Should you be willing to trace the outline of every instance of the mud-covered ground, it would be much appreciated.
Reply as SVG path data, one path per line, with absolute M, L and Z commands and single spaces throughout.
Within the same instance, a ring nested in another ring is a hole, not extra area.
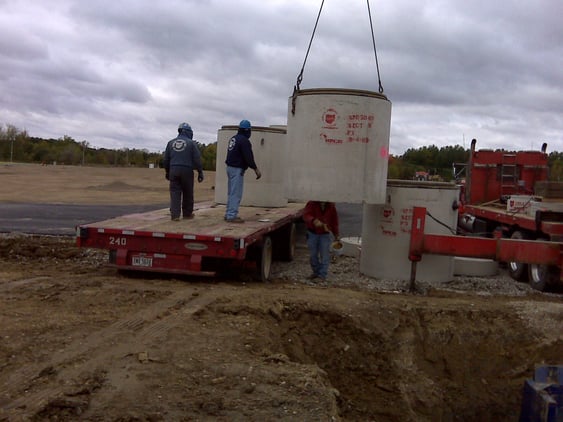
M 332 265 L 329 284 L 308 283 L 307 250 L 300 243 L 295 262 L 274 265 L 272 282 L 264 285 L 246 277 L 215 279 L 123 274 L 105 266 L 105 252 L 76 248 L 72 238 L 37 236 L 8 233 L 0 236 L 0 421 L 274 421 L 518 421 L 523 383 L 539 364 L 561 364 L 563 347 L 563 295 L 540 293 L 501 274 L 493 278 L 461 278 L 435 285 L 418 283 L 416 293 L 409 293 L 407 282 L 371 279 L 359 274 L 357 258 L 340 256 Z
M 563 301 L 560 295 L 539 294 L 502 276 L 494 279 L 460 279 L 436 287 L 421 285 L 417 294 L 408 293 L 406 283 L 377 281 L 358 275 L 356 258 L 339 257 L 332 267 L 332 282 L 321 286 L 305 281 L 307 270 L 306 250 L 300 246 L 295 262 L 275 265 L 273 282 L 264 284 L 244 279 L 197 279 L 120 274 L 105 266 L 105 253 L 96 250 L 78 250 L 71 238 L 4 235 L 0 239 L 0 420 L 67 420 L 156 421 L 160 420 L 417 421 L 518 421 L 523 380 L 532 377 L 535 364 L 560 363 L 563 346 Z

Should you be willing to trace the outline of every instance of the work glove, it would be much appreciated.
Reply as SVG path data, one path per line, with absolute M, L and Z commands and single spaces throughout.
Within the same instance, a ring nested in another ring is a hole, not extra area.
M 260 170 L 257 168 L 254 170 L 256 175 L 256 180 L 260 179 L 262 175 L 261 174 Z
M 203 182 L 204 178 L 204 176 L 203 172 L 199 172 L 198 175 L 198 179 L 197 177 L 198 183 L 199 183 Z
M 168 180 L 169 180 L 169 172 L 166 172 L 165 175 L 165 179 Z

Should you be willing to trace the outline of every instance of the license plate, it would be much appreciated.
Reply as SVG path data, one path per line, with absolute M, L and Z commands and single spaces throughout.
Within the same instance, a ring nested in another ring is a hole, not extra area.
M 132 259 L 132 264 L 133 266 L 146 267 L 152 267 L 152 263 L 153 261 L 152 257 L 138 256 L 133 256 Z

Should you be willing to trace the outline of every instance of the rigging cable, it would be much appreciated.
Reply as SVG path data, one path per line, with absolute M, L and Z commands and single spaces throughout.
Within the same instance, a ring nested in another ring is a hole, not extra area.
M 295 110 L 296 94 L 299 91 L 301 82 L 302 82 L 304 69 L 313 40 L 318 24 L 324 3 L 324 0 L 322 0 L 321 4 L 316 20 L 314 27 L 307 50 L 301 70 L 297 78 L 296 84 L 294 88 L 292 99 L 292 114 L 295 114 Z
M 324 4 L 324 0 L 322 0 L 320 7 L 313 30 L 311 36 L 310 40 L 303 63 L 302 67 L 299 74 L 293 91 L 292 98 L 292 108 L 291 110 L 292 114 L 295 114 L 295 110 L 297 94 L 299 92 L 301 83 L 303 78 L 303 74 L 307 59 L 309 54 L 320 17 Z M 370 5 L 368 0 L 366 0 L 367 4 L 373 47 L 378 80 L 378 89 L 380 94 L 383 94 L 384 90 L 381 80 L 379 67 L 374 33 L 373 24 Z
M 369 18 L 371 31 L 373 45 L 375 60 L 377 72 L 379 89 L 379 94 L 383 94 L 384 90 L 381 81 L 377 55 L 375 39 L 372 20 L 369 0 L 366 0 L 367 4 Z

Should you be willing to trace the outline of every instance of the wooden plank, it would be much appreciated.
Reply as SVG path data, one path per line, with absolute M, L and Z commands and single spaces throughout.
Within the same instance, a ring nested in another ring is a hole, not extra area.
M 161 209 L 152 211 L 121 216 L 103 221 L 82 225 L 82 227 L 153 232 L 222 237 L 244 238 L 269 227 L 287 217 L 299 213 L 305 204 L 301 203 L 290 203 L 283 207 L 275 208 L 253 207 L 239 207 L 239 216 L 246 221 L 242 223 L 229 223 L 224 221 L 225 205 L 196 205 L 193 219 L 176 221 L 171 221 L 169 209 Z

